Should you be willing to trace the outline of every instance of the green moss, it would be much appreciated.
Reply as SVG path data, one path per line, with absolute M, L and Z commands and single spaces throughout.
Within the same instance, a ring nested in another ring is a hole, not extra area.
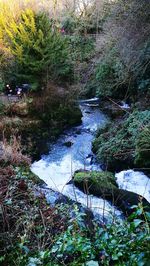
M 74 182 L 76 183 L 87 182 L 98 187 L 110 188 L 114 188 L 117 187 L 117 183 L 116 182 L 115 177 L 112 173 L 107 171 L 103 172 L 91 171 L 93 172 L 79 172 L 75 173 L 74 178 Z

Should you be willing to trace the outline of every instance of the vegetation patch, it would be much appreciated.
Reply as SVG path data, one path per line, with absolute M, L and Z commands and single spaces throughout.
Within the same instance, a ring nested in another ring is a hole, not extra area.
M 68 205 L 59 204 L 54 207 L 47 205 L 43 193 L 35 195 L 34 190 L 35 181 L 28 168 L 16 168 L 9 166 L 0 168 L 0 198 L 1 202 L 0 217 L 0 261 L 2 265 L 23 266 L 39 265 L 52 266 L 68 265 L 69 266 L 99 265 L 110 265 L 110 263 L 116 265 L 146 265 L 149 261 L 149 227 L 150 217 L 148 212 L 146 212 L 141 203 L 137 206 L 134 206 L 133 213 L 126 221 L 114 222 L 110 224 L 102 225 L 95 221 L 91 230 L 84 222 L 84 218 L 85 214 L 79 212 L 77 205 Z M 145 218 L 141 219 L 141 214 Z
M 85 219 L 86 214 L 81 212 L 76 204 L 67 205 L 61 203 L 51 207 L 47 204 L 44 195 L 34 188 L 41 182 L 29 169 L 32 160 L 25 154 L 25 150 L 33 156 L 44 152 L 45 142 L 54 140 L 64 128 L 80 123 L 81 119 L 81 113 L 75 103 L 79 93 L 86 95 L 87 87 L 89 97 L 99 96 L 107 99 L 111 97 L 134 103 L 140 101 L 134 106 L 141 110 L 126 116 L 124 120 L 115 124 L 108 125 L 98 133 L 93 145 L 99 162 L 106 164 L 106 168 L 114 170 L 132 166 L 150 169 L 150 111 L 144 109 L 149 109 L 150 87 L 150 41 L 149 37 L 150 27 L 149 19 L 150 13 L 150 2 L 146 0 L 139 1 L 133 0 L 108 1 L 110 0 L 92 1 L 79 0 L 54 1 L 0 0 L 0 92 L 12 94 L 24 84 L 27 89 L 23 100 L 15 104 L 10 104 L 11 96 L 1 96 L 0 107 L 0 264 L 15 266 L 58 266 L 62 265 L 75 266 L 96 266 L 101 265 L 108 266 L 113 265 L 120 266 L 140 266 L 149 265 L 150 257 L 150 215 L 148 202 L 135 193 L 129 192 L 118 188 L 113 174 L 109 172 L 80 172 L 75 174 L 74 182 L 88 194 L 92 193 L 111 201 L 123 210 L 125 214 L 133 214 L 123 221 L 116 221 L 115 217 L 110 224 L 101 224 L 97 221 L 91 221 L 88 215 L 86 224 Z M 120 111 L 114 110 L 112 116 L 117 117 L 122 115 Z M 87 223 L 92 223 L 91 229 Z
M 122 168 L 133 166 L 136 166 L 139 161 L 140 163 L 140 167 L 149 167 L 150 163 L 149 158 L 150 144 L 148 136 L 149 136 L 149 131 L 150 111 L 146 110 L 141 112 L 136 111 L 131 114 L 124 120 L 120 123 L 116 123 L 109 127 L 107 126 L 103 129 L 98 132 L 95 140 L 93 143 L 93 151 L 96 152 L 98 161 L 106 164 L 107 169 L 119 170 Z

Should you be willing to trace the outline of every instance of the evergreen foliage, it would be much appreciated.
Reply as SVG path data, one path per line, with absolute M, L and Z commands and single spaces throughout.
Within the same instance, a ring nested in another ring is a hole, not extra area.
M 40 13 L 36 14 L 30 9 L 26 9 L 28 10 L 23 11 L 18 22 L 14 20 L 9 25 L 5 25 L 6 35 L 4 39 L 9 50 L 14 57 L 15 64 L 11 70 L 11 76 L 15 75 L 14 76 L 19 83 L 29 83 L 33 84 L 32 88 L 35 89 L 43 87 L 41 86 L 46 86 L 49 80 L 62 79 L 68 79 L 68 75 L 71 74 L 71 65 L 69 62 L 68 48 L 68 44 L 66 40 L 57 30 L 50 20 L 46 13 Z

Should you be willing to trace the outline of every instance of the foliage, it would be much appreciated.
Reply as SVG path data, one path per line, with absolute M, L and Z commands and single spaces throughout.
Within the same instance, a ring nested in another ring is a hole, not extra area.
M 35 14 L 31 9 L 27 9 L 21 13 L 19 20 L 17 23 L 14 19 L 10 25 L 3 25 L 3 21 L 0 21 L 2 27 L 6 32 L 6 36 L 4 36 L 4 42 L 14 57 L 15 63 L 15 69 L 12 69 L 11 76 L 14 75 L 19 83 L 29 83 L 33 84 L 33 88 L 37 89 L 39 87 L 46 86 L 49 79 L 65 79 L 71 72 L 71 64 L 69 63 L 68 52 L 68 45 L 65 38 L 57 31 L 48 17 L 46 13 L 41 13 Z
M 139 134 L 136 141 L 136 149 L 135 160 L 136 164 L 140 166 L 144 165 L 145 167 L 149 167 L 150 150 L 150 125 L 148 125 L 143 128 L 143 129 Z
M 145 0 L 143 1 L 130 0 L 124 1 L 113 1 L 110 7 L 110 11 L 103 26 L 104 35 L 105 41 L 105 45 L 101 44 L 98 48 L 99 52 L 99 60 L 93 72 L 93 77 L 91 81 L 91 86 L 87 85 L 91 88 L 94 83 L 97 95 L 104 96 L 110 96 L 118 98 L 131 98 L 134 102 L 138 96 L 149 96 L 149 92 L 150 82 L 149 78 L 150 70 L 149 64 L 150 54 L 150 44 L 149 33 L 150 27 L 149 18 L 150 2 Z
M 4 88 L 4 84 L 1 78 L 0 79 L 0 94 L 2 92 Z
M 124 98 L 126 93 L 126 89 L 124 87 L 128 78 L 128 75 L 126 78 L 126 71 L 125 67 L 123 63 L 117 54 L 116 49 L 112 48 L 109 47 L 109 51 L 108 52 L 107 51 L 105 56 L 102 60 L 100 64 L 98 64 L 96 71 L 96 79 L 97 85 L 96 83 L 97 88 L 96 93 L 100 96 L 110 96 Z
M 85 214 L 81 213 L 76 205 L 69 206 L 62 204 L 54 207 L 48 206 L 42 193 L 38 190 L 36 192 L 36 197 L 33 191 L 33 187 L 37 181 L 31 173 L 28 168 L 22 167 L 13 168 L 11 165 L 4 168 L 1 166 L 0 171 L 1 186 L 0 190 L 1 202 L 1 211 L 3 215 L 0 220 L 2 237 L 0 242 L 1 248 L 0 261 L 7 264 L 22 266 L 28 265 L 29 266 L 43 265 L 48 266 L 71 265 L 69 266 L 97 265 L 98 261 L 100 265 L 110 265 L 111 262 L 115 265 L 143 265 L 148 262 L 149 256 L 149 227 L 150 215 L 143 208 L 141 204 L 132 208 L 136 209 L 127 221 L 114 222 L 102 226 L 96 220 L 90 231 L 84 221 Z
M 92 249 L 92 244 L 90 240 L 87 235 L 88 232 L 85 229 L 83 221 L 83 214 L 80 214 L 78 209 L 76 206 L 74 209 L 75 215 L 75 217 L 68 221 L 69 225 L 66 231 L 61 235 L 58 238 L 53 246 L 51 251 L 52 255 L 61 261 L 63 259 L 64 262 L 71 261 L 75 261 L 74 265 L 78 265 L 78 263 L 80 263 L 84 262 L 88 259 L 89 259 L 93 258 Z
M 52 244 L 54 236 L 60 232 L 58 231 L 63 231 L 65 227 L 65 223 L 64 222 L 65 218 L 61 216 L 56 208 L 52 208 L 47 205 L 42 194 L 37 191 L 40 197 L 36 197 L 33 190 L 33 186 L 36 180 L 31 172 L 27 168 L 23 168 L 19 167 L 14 169 L 11 165 L 4 168 L 2 166 L 0 169 L 1 189 L 0 187 L 1 215 L 0 219 L 1 229 L 0 233 L 2 237 L 0 239 L 1 253 L 2 257 L 6 264 L 16 265 L 27 265 L 27 263 L 32 254 L 36 254 L 43 250 L 50 246 Z
M 93 55 L 94 49 L 94 43 L 93 38 L 86 36 L 76 35 L 74 35 L 69 37 L 70 49 L 70 54 L 71 58 L 75 63 L 78 62 L 82 62 L 89 59 Z
M 98 1 L 94 0 L 88 1 L 80 0 L 82 1 L 73 1 L 69 0 L 71 1 L 67 1 L 67 3 L 70 2 L 70 3 L 69 7 L 65 10 L 65 14 L 61 20 L 61 23 L 67 34 L 85 34 L 83 35 L 90 34 L 95 34 L 101 32 L 103 24 L 110 12 L 111 3 L 109 1 L 105 0 Z M 71 6 L 71 2 L 74 2 L 74 7 Z
M 131 265 L 148 265 L 149 259 L 150 238 L 149 231 L 149 226 L 148 224 L 150 220 L 149 213 L 145 213 L 142 206 L 140 205 L 138 206 L 134 206 L 135 212 L 129 217 L 127 221 L 121 222 L 114 224 L 107 225 L 106 228 L 96 228 L 96 238 L 94 243 L 95 245 L 95 249 L 97 253 L 100 257 L 102 265 L 110 265 L 110 263 L 117 266 L 122 265 L 122 266 Z M 140 218 L 140 216 L 143 212 L 145 220 Z
M 116 166 L 122 162 L 125 164 L 130 165 L 136 164 L 140 161 L 140 167 L 149 167 L 149 138 L 147 137 L 149 134 L 149 127 L 150 111 L 146 110 L 142 112 L 136 111 L 131 114 L 120 124 L 112 125 L 109 129 L 107 125 L 102 131 L 98 131 L 98 135 L 93 144 L 93 150 L 97 153 L 97 157 L 100 162 L 103 162 L 110 167 Z M 145 140 L 143 137 L 146 134 Z

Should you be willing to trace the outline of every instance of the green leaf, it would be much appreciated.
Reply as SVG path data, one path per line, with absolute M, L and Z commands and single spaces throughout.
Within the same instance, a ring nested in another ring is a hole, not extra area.
M 138 227 L 143 221 L 139 219 L 134 219 L 133 223 L 134 225 L 134 227 Z
M 117 242 L 114 238 L 112 241 L 111 239 L 111 244 L 115 245 Z
M 146 217 L 150 222 L 150 212 L 146 212 L 145 211 Z
M 90 260 L 92 261 L 89 261 L 84 264 L 81 265 L 84 266 L 86 265 L 87 266 L 99 266 L 99 263 L 96 261 Z
M 118 260 L 118 255 L 117 254 L 113 254 L 112 257 L 113 260 Z
M 0 262 L 3 262 L 5 259 L 5 254 L 4 256 L 0 256 Z

